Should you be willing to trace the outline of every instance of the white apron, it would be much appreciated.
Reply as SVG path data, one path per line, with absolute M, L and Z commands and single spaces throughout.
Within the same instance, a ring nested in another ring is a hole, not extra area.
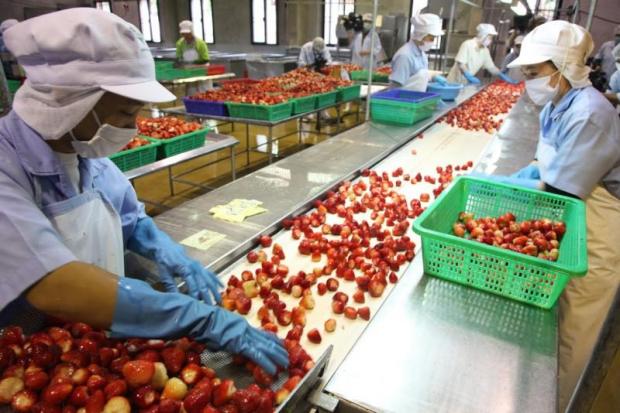
M 186 63 L 192 63 L 196 62 L 199 58 L 199 56 L 197 51 L 194 46 L 191 48 L 187 48 L 183 53 L 183 61 Z
M 405 85 L 403 85 L 402 89 L 412 91 L 425 92 L 427 88 L 429 77 L 429 71 L 426 69 L 420 69 L 418 72 L 406 80 Z
M 588 272 L 585 277 L 578 277 L 569 282 L 559 301 L 560 316 L 559 325 L 559 381 L 558 386 L 559 412 L 564 412 L 575 389 L 577 383 L 589 359 L 620 282 L 620 255 L 617 249 L 620 244 L 620 201 L 599 184 L 586 200 L 587 243 L 588 257 Z M 537 152 L 537 156 L 541 173 L 555 155 L 555 148 L 541 140 Z

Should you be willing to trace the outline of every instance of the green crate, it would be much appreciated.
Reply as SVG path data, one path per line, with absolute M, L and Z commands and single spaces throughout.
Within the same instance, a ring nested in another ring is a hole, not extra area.
M 119 152 L 110 156 L 109 159 L 117 165 L 120 170 L 124 172 L 155 162 L 157 159 L 157 149 L 160 144 L 159 142 L 148 139 L 151 144 Z
M 302 97 L 291 99 L 290 101 L 292 104 L 292 111 L 293 115 L 305 113 L 313 111 L 316 107 L 316 101 L 317 99 L 315 94 L 310 96 Z
M 204 76 L 206 75 L 206 68 L 193 68 L 189 69 L 173 68 L 164 69 L 156 70 L 156 77 L 158 81 L 167 81 L 191 77 Z
M 337 102 L 344 102 L 360 98 L 361 90 L 361 85 L 357 84 L 357 85 L 346 86 L 337 89 Z
M 334 105 L 336 102 L 338 92 L 339 91 L 336 90 L 329 92 L 315 95 L 317 100 L 316 109 L 320 109 L 325 107 Z
M 268 121 L 274 122 L 287 118 L 291 116 L 293 104 L 289 101 L 283 103 L 271 105 L 260 105 L 243 103 L 229 102 L 226 103 L 230 117 L 243 118 Z
M 460 177 L 413 223 L 413 230 L 421 235 L 424 269 L 427 274 L 500 295 L 518 301 L 548 309 L 554 305 L 571 277 L 584 275 L 588 268 L 587 260 L 585 204 L 576 199 L 477 178 Z M 519 220 L 540 219 L 545 218 L 565 221 L 567 229 L 561 242 L 558 261 L 553 262 L 458 237 L 452 234 L 452 226 L 461 211 L 473 212 L 476 217 L 498 216 L 511 211 Z
M 210 130 L 210 128 L 204 128 L 172 138 L 166 139 L 157 139 L 146 136 L 143 136 L 152 142 L 159 142 L 159 145 L 157 153 L 157 159 L 163 159 L 169 157 L 194 149 L 204 146 L 205 139 L 207 134 Z
M 385 99 L 371 99 L 371 116 L 372 120 L 380 123 L 384 123 L 400 125 L 411 125 L 424 119 L 431 117 L 441 97 L 437 97 L 425 100 L 421 102 L 414 103 Z
M 368 81 L 369 70 L 360 70 L 358 71 L 354 71 L 350 73 L 351 80 L 358 81 Z M 372 76 L 372 81 L 380 83 L 389 83 L 389 75 L 384 74 L 375 72 Z

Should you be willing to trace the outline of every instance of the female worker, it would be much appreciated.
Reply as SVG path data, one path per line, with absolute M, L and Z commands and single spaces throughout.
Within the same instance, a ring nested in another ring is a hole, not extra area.
M 612 57 L 613 55 L 616 70 L 611 76 L 609 82 L 608 90 L 606 91 L 605 95 L 612 104 L 616 106 L 620 104 L 620 43 L 612 50 Z
M 15 96 L 13 112 L 0 119 L 0 241 L 5 247 L 0 250 L 2 286 L 0 293 L 0 326 L 26 319 L 25 314 L 47 315 L 70 321 L 81 321 L 110 330 L 113 337 L 144 337 L 169 338 L 187 335 L 216 348 L 246 355 L 273 374 L 277 365 L 287 365 L 286 352 L 275 337 L 250 327 L 244 319 L 212 304 L 218 299 L 220 283 L 214 275 L 186 255 L 182 247 L 162 232 L 146 214 L 129 182 L 107 157 L 122 148 L 135 134 L 135 119 L 144 102 L 166 102 L 175 97 L 155 81 L 154 63 L 148 47 L 137 29 L 117 16 L 91 8 L 77 8 L 43 15 L 16 25 L 3 34 L 6 45 L 26 71 L 28 79 Z M 168 292 L 158 292 L 142 281 L 124 277 L 124 251 L 125 247 L 157 263 L 160 279 Z M 177 292 L 175 277 L 185 280 L 190 296 Z
M 497 34 L 495 27 L 490 24 L 481 23 L 477 27 L 477 36 L 462 43 L 456 56 L 454 65 L 448 75 L 448 81 L 465 84 L 468 83 L 478 85 L 480 82 L 476 75 L 480 69 L 484 68 L 493 75 L 499 77 L 503 80 L 510 83 L 518 83 L 502 72 L 495 66 L 492 59 L 488 48 Z
M 362 32 L 358 33 L 354 38 L 351 47 L 351 55 L 352 53 L 351 63 L 360 66 L 366 70 L 370 70 L 370 55 L 373 54 L 373 62 L 372 69 L 374 70 L 377 66 L 379 61 L 383 61 L 385 57 L 379 36 L 374 30 L 371 34 L 372 24 L 372 14 L 367 13 L 362 16 L 363 22 Z M 374 38 L 374 46 L 371 51 L 371 39 Z
M 430 75 L 428 68 L 428 59 L 426 52 L 432 48 L 436 37 L 443 35 L 442 25 L 442 21 L 440 17 L 434 14 L 422 14 L 412 17 L 411 22 L 413 26 L 413 33 L 410 41 L 405 44 L 397 51 L 392 60 L 392 72 L 389 77 L 391 84 L 395 87 L 399 87 L 416 91 L 426 91 L 427 85 L 430 78 L 440 83 L 447 83 L 446 79 L 442 76 L 438 74 Z
M 193 25 L 191 21 L 186 20 L 179 23 L 179 32 L 181 36 L 176 43 L 176 56 L 178 64 L 204 64 L 209 62 L 209 56 L 207 44 L 203 39 L 196 37 L 193 33 Z
M 540 118 L 540 135 L 536 156 L 539 163 L 529 165 L 511 177 L 493 177 L 497 180 L 583 199 L 586 203 L 587 236 L 589 271 L 585 277 L 572 279 L 560 299 L 560 332 L 559 391 L 560 411 L 564 411 L 590 355 L 619 283 L 620 255 L 617 250 L 620 243 L 620 121 L 613 108 L 601 93 L 592 87 L 588 78 L 589 70 L 585 63 L 593 48 L 591 35 L 580 26 L 563 21 L 551 21 L 536 28 L 524 38 L 520 55 L 509 67 L 520 67 L 524 75 L 526 91 L 535 104 L 544 105 Z

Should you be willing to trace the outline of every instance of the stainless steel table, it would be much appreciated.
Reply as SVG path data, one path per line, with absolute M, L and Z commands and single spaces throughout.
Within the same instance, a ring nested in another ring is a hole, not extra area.
M 168 182 L 171 195 L 174 195 L 174 182 L 180 182 L 188 185 L 200 187 L 204 189 L 211 189 L 206 186 L 194 183 L 180 178 L 192 172 L 210 165 L 221 160 L 206 163 L 177 175 L 173 175 L 172 171 L 172 167 L 180 164 L 215 152 L 229 147 L 230 153 L 231 177 L 233 181 L 236 179 L 236 171 L 234 147 L 240 142 L 233 137 L 212 132 L 206 135 L 205 144 L 201 147 L 169 157 L 144 166 L 127 171 L 123 174 L 134 184 L 134 180 L 159 171 L 165 169 L 168 171 Z M 141 201 L 152 204 L 156 203 L 147 200 L 141 199 Z

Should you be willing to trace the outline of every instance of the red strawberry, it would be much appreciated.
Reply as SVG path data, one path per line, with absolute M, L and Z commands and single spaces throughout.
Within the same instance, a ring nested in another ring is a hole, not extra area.
M 169 374 L 173 375 L 178 373 L 181 369 L 185 363 L 186 356 L 184 351 L 180 347 L 174 346 L 176 347 L 169 347 L 164 349 L 161 353 L 162 358 L 167 370 Z
M 142 360 L 128 361 L 123 367 L 122 370 L 123 375 L 130 387 L 138 387 L 150 383 L 155 372 L 154 362 Z

